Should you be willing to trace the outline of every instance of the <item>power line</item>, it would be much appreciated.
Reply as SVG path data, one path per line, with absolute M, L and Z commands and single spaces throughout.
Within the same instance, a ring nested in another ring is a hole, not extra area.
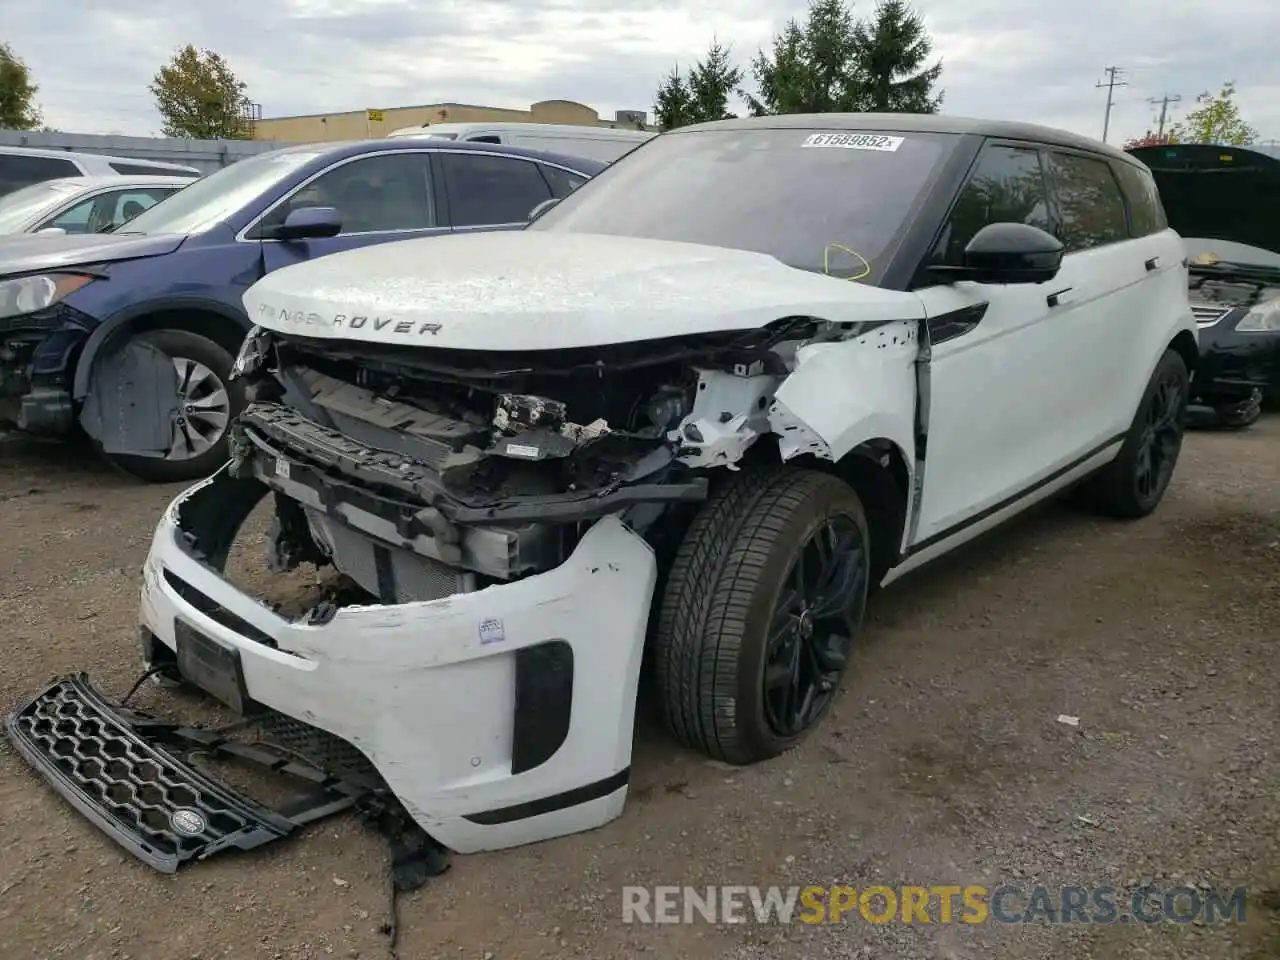
M 1107 83 L 1097 82 L 1096 88 L 1107 87 L 1107 93 L 1102 140 L 1106 142 L 1109 130 L 1109 123 L 1113 105 L 1114 87 L 1119 86 L 1125 86 L 1128 82 L 1118 79 L 1123 69 L 1117 66 L 1110 66 L 1104 69 L 1108 77 Z
M 1182 98 L 1180 95 L 1170 96 L 1167 94 L 1160 98 L 1151 98 L 1147 101 L 1154 106 L 1157 102 L 1161 106 L 1158 122 L 1157 137 L 1163 136 L 1169 105 L 1179 103 Z

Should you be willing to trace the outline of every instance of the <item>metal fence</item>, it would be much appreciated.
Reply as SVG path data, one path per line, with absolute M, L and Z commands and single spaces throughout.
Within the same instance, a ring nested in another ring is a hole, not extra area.
M 208 173 L 247 157 L 291 145 L 273 141 L 205 140 L 174 138 L 161 138 L 27 131 L 0 129 L 0 146 L 19 146 L 117 156 L 134 159 L 170 162 L 190 165 Z

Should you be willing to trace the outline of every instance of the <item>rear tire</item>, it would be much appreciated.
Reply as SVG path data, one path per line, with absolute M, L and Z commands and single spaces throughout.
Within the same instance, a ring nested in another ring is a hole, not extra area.
M 824 716 L 835 697 L 863 617 L 870 575 L 870 542 L 863 507 L 853 488 L 827 473 L 785 467 L 743 472 L 731 478 L 697 513 L 678 548 L 667 579 L 656 628 L 654 666 L 664 722 L 682 744 L 721 761 L 742 765 L 773 758 L 798 743 Z
M 1159 362 L 1144 393 L 1136 414 L 1117 457 L 1089 481 L 1084 491 L 1092 507 L 1105 515 L 1128 519 L 1136 519 L 1149 515 L 1162 500 L 1170 482 L 1180 451 L 1186 423 L 1189 392 L 1189 376 L 1185 363 L 1176 351 L 1167 350 Z
M 245 406 L 243 382 L 229 379 L 235 358 L 214 341 L 185 330 L 162 329 L 137 334 L 135 339 L 148 343 L 175 361 L 175 376 L 194 415 L 181 428 L 175 425 L 174 446 L 168 459 L 118 454 L 103 454 L 111 463 L 128 473 L 148 482 L 174 482 L 198 480 L 210 475 L 229 459 L 228 434 L 230 425 Z

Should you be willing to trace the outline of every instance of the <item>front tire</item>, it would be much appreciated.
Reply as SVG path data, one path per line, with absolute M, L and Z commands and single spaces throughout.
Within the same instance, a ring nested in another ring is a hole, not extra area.
M 742 765 L 775 757 L 795 745 L 822 719 L 834 699 L 862 622 L 870 577 L 870 543 L 864 510 L 855 490 L 836 477 L 812 470 L 776 468 L 739 473 L 718 490 L 696 515 L 675 555 L 659 610 L 654 657 L 659 696 L 666 725 L 682 744 L 723 762 Z
M 1167 350 L 1157 365 L 1140 402 L 1137 412 L 1118 455 L 1091 480 L 1086 489 L 1093 508 L 1106 515 L 1128 519 L 1136 519 L 1149 515 L 1162 500 L 1170 482 L 1180 452 L 1186 423 L 1189 392 L 1189 376 L 1185 362 L 1175 350 Z
M 245 405 L 243 383 L 229 379 L 235 358 L 214 341 L 185 330 L 161 329 L 137 334 L 136 338 L 149 344 L 172 359 L 178 386 L 180 405 L 178 421 L 173 424 L 171 445 L 165 458 L 103 453 L 111 463 L 134 476 L 149 482 L 193 481 L 209 476 L 226 462 L 229 456 L 228 433 L 231 423 Z

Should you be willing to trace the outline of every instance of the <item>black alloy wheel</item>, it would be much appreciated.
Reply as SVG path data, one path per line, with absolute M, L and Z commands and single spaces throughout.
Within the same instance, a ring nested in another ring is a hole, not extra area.
M 793 737 L 806 731 L 825 711 L 835 693 L 851 653 L 856 625 L 861 622 L 868 562 L 861 530 L 853 518 L 841 514 L 825 519 L 804 544 L 792 564 L 774 610 L 766 653 L 763 679 L 765 716 L 772 730 L 780 737 Z

